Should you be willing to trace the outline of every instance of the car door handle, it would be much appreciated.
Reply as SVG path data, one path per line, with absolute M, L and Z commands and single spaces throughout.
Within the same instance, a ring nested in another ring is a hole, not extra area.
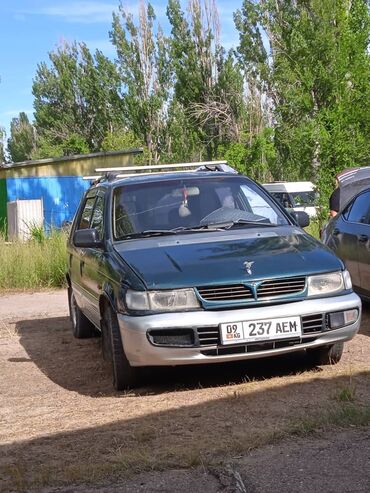
M 82 273 L 85 263 L 85 262 L 86 261 L 82 260 L 80 262 L 80 274 L 82 277 Z
M 363 243 L 367 242 L 369 238 L 367 237 L 369 236 L 362 234 L 364 235 L 360 235 L 358 238 L 358 241 Z
M 333 231 L 333 235 L 337 236 L 340 232 L 341 231 L 337 228 L 336 227 Z

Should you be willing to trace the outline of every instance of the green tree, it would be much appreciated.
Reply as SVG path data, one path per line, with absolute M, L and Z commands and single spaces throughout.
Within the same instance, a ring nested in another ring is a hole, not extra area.
M 171 87 L 171 65 L 169 57 L 168 41 L 156 19 L 154 10 L 150 3 L 140 2 L 138 26 L 135 24 L 132 14 L 128 13 L 122 3 L 119 8 L 119 13 L 114 13 L 112 30 L 110 34 L 111 40 L 117 51 L 118 66 L 124 95 L 123 106 L 128 127 L 132 130 L 136 138 L 145 142 L 148 152 L 149 163 L 159 161 L 166 144 L 167 134 L 167 110 Z
M 74 43 L 70 45 L 66 43 L 50 54 L 51 67 L 44 62 L 38 65 L 33 84 L 33 89 L 35 113 L 35 122 L 39 138 L 38 149 L 35 154 L 52 152 L 58 154 L 81 153 L 100 150 L 103 141 L 107 133 L 112 133 L 123 124 L 123 117 L 120 94 L 119 96 L 120 81 L 114 64 L 110 61 L 98 50 L 93 57 L 85 43 Z
M 84 102 L 84 108 L 83 117 L 86 127 L 84 136 L 91 150 L 101 150 L 102 143 L 107 134 L 113 134 L 120 129 L 124 122 L 123 111 L 123 102 L 120 95 L 121 83 L 119 75 L 116 66 L 97 49 L 94 57 L 84 43 L 80 44 L 81 58 L 79 66 L 79 86 Z
M 294 2 L 287 0 L 245 0 L 241 11 L 236 14 L 237 27 L 240 33 L 239 53 L 249 77 L 255 81 L 255 85 L 263 92 L 265 101 L 270 105 L 275 134 L 274 139 L 277 155 L 277 164 L 273 171 L 276 179 L 314 179 L 324 191 L 323 197 L 326 202 L 335 172 L 346 167 L 365 163 L 369 152 L 369 95 L 369 10 L 366 0 L 298 0 Z
M 175 98 L 173 98 L 169 106 L 168 113 L 168 133 L 165 150 L 163 154 L 163 159 L 167 162 L 180 162 L 201 161 L 204 154 L 204 146 L 202 141 L 200 140 L 199 133 L 194 127 L 184 109 L 183 105 Z
M 4 128 L 0 126 L 0 168 L 5 162 L 5 155 L 4 148 L 5 132 Z
M 18 162 L 31 159 L 32 154 L 35 148 L 36 142 L 36 134 L 34 126 L 30 123 L 27 115 L 23 112 L 20 112 L 18 117 L 12 119 L 10 126 L 10 137 L 8 140 L 8 146 L 7 146 L 10 158 L 12 162 Z
M 4 128 L 0 126 L 0 168 L 5 162 L 5 153 L 4 146 L 5 134 L 5 130 Z M 1 76 L 0 78 L 0 83 L 1 81 Z
M 244 108 L 243 101 L 243 80 L 240 70 L 233 57 L 232 53 L 226 54 L 219 41 L 219 33 L 220 29 L 217 9 L 214 1 L 205 1 L 203 5 L 199 0 L 190 0 L 188 6 L 188 17 L 182 12 L 179 0 L 169 0 L 167 13 L 171 26 L 171 51 L 175 74 L 175 98 L 182 106 L 191 126 L 206 149 L 205 155 L 209 160 L 216 156 L 218 146 L 225 142 L 240 139 L 241 123 Z
M 131 130 L 126 129 L 122 129 L 112 133 L 108 133 L 102 143 L 102 151 L 110 151 L 126 149 L 143 148 L 143 153 L 138 155 L 134 156 L 134 162 L 137 164 L 143 164 L 148 162 L 149 158 L 148 151 L 144 144 L 135 136 Z

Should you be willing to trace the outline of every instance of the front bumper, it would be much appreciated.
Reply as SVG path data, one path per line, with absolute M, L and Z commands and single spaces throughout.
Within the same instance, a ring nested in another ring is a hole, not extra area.
M 168 313 L 136 317 L 118 314 L 119 326 L 126 356 L 132 366 L 170 366 L 243 360 L 280 355 L 349 340 L 353 338 L 360 328 L 361 314 L 361 300 L 355 293 L 328 298 L 314 299 L 279 305 L 217 311 L 203 311 Z M 148 332 L 154 329 L 193 329 L 215 327 L 222 323 L 233 323 L 243 321 L 296 316 L 307 316 L 355 309 L 359 309 L 359 316 L 356 322 L 341 328 L 306 334 L 291 343 L 287 342 L 286 346 L 271 344 L 267 345 L 259 344 L 259 348 L 249 352 L 245 343 L 233 346 L 230 350 L 228 345 L 228 354 L 223 353 L 224 346 L 214 344 L 198 347 L 166 347 L 153 345 L 148 339 Z

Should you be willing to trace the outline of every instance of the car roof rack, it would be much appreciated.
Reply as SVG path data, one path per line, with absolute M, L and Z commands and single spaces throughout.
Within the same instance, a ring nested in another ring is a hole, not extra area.
M 131 176 L 155 174 L 170 173 L 180 173 L 186 171 L 219 171 L 237 173 L 233 168 L 229 166 L 225 160 L 220 161 L 208 161 L 185 163 L 177 163 L 153 165 L 129 166 L 122 167 L 100 168 L 95 169 L 96 173 L 102 173 L 92 176 L 84 176 L 83 180 L 92 180 L 96 183 L 103 181 L 111 181 L 116 179 L 129 177 Z

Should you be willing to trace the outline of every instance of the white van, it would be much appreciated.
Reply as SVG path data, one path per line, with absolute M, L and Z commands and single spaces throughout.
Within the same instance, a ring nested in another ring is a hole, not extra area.
M 290 208 L 296 211 L 304 211 L 311 217 L 315 217 L 317 214 L 317 197 L 314 184 L 308 181 L 304 181 L 300 182 L 275 182 L 263 184 L 264 188 L 286 208 Z

